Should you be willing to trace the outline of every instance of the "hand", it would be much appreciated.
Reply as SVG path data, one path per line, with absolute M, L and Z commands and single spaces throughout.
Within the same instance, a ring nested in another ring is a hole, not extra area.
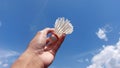
M 20 68 L 15 66 L 19 66 L 19 61 L 20 62 L 22 62 L 22 59 L 24 63 L 23 64 L 23 67 L 20 67 L 21 68 L 25 67 L 26 68 L 47 68 L 53 61 L 56 53 L 63 41 L 65 37 L 65 34 L 64 34 L 60 37 L 59 37 L 54 33 L 54 29 L 52 28 L 47 28 L 43 30 L 38 32 L 31 42 L 30 43 L 27 49 L 19 59 L 21 60 L 15 62 L 13 65 L 14 68 Z M 52 34 L 51 37 L 47 37 L 47 36 L 50 32 Z M 54 41 L 52 38 L 53 36 L 55 39 Z M 22 66 L 22 64 L 20 65 L 21 66 Z M 28 65 L 30 66 L 27 66 Z
M 62 35 L 59 39 L 56 34 L 53 34 L 54 33 L 54 29 L 48 28 L 47 28 L 43 30 L 38 32 L 36 36 L 34 38 L 30 43 L 29 47 L 30 51 L 36 53 L 34 54 L 38 54 L 36 55 L 41 59 L 42 63 L 46 66 L 49 66 L 52 62 L 57 51 L 63 41 L 65 37 L 65 35 Z M 50 34 L 48 33 L 52 33 L 52 37 L 53 36 L 57 38 L 56 40 L 52 40 L 49 36 L 49 38 L 47 38 L 47 34 Z

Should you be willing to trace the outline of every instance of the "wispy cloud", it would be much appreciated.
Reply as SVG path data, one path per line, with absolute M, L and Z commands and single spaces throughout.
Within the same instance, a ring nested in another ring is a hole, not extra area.
M 96 33 L 96 34 L 98 37 L 99 38 L 105 41 L 108 41 L 107 33 L 111 32 L 112 31 L 112 27 L 109 25 L 105 25 L 104 27 L 100 28 L 99 29 Z
M 78 59 L 77 62 L 82 63 L 89 62 L 89 59 L 87 58 L 85 59 Z
M 108 39 L 106 35 L 106 31 L 103 27 L 103 29 L 99 28 L 99 31 L 97 32 L 96 33 L 98 37 L 98 38 L 102 39 L 106 41 L 108 41 Z
M 18 52 L 10 50 L 0 49 L 0 68 L 10 68 L 10 66 L 15 59 L 16 59 L 19 54 Z
M 111 32 L 113 30 L 111 26 L 109 25 L 105 25 L 104 27 L 100 28 L 99 29 L 96 33 L 96 34 L 98 37 L 99 38 L 105 41 L 108 41 L 107 33 Z
M 91 62 L 93 63 L 86 68 L 120 68 L 120 40 L 114 45 L 107 45 L 106 47 L 104 46 L 103 50 L 99 51 L 101 52 L 97 54 L 93 57 Z
M 8 65 L 6 62 L 4 65 L 3 63 L 3 67 L 7 67 Z
M 0 49 L 0 58 L 6 58 L 14 56 L 19 55 L 19 53 L 15 51 L 10 50 L 6 50 Z
M 95 50 L 87 51 L 89 52 L 80 53 L 76 55 L 74 55 L 74 56 L 70 58 L 73 64 L 74 62 L 74 65 L 77 65 L 75 66 L 71 67 L 73 68 L 76 68 L 76 67 L 77 66 L 77 68 L 85 68 L 85 67 L 89 65 L 87 64 L 90 64 L 90 60 L 92 57 L 93 56 L 97 53 L 98 53 L 99 50 L 97 49 L 93 49 Z

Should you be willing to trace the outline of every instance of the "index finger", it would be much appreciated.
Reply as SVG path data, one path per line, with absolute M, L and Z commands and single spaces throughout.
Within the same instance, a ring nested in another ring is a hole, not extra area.
M 37 42 L 37 44 L 45 44 L 46 42 L 48 32 L 49 33 L 54 31 L 54 29 L 52 28 L 47 28 L 43 29 L 43 30 L 38 32 L 32 41 Z
M 66 35 L 64 33 L 62 36 L 61 35 L 59 39 L 50 51 L 54 56 L 58 50 L 63 42 L 64 40 Z
M 45 36 L 47 36 L 48 33 L 50 33 L 54 32 L 54 28 L 46 28 L 41 31 L 39 32 L 41 33 Z

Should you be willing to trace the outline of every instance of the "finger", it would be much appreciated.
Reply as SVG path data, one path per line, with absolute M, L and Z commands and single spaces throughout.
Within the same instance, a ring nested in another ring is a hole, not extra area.
M 36 35 L 38 39 L 41 38 L 46 38 L 48 33 L 54 32 L 54 28 L 46 28 L 40 31 L 38 31 L 38 33 Z
M 66 35 L 64 34 L 63 34 L 54 46 L 51 51 L 55 54 L 56 54 L 56 53 L 60 47 L 64 40 Z
M 46 40 L 46 44 L 48 44 L 54 42 L 58 40 L 58 36 L 54 33 L 52 31 L 51 36 L 49 36 Z
M 40 32 L 45 36 L 47 36 L 48 33 L 50 33 L 54 32 L 54 28 L 46 28 L 41 31 Z
M 43 29 L 43 30 L 38 32 L 36 36 L 37 40 L 38 43 L 42 43 L 45 44 L 46 43 L 47 35 L 48 33 L 53 32 L 54 32 L 54 29 L 52 28 L 47 28 Z
M 47 38 L 46 40 L 46 44 L 49 44 L 47 43 L 51 42 L 50 38 Z
M 35 49 L 39 49 L 43 48 L 44 49 L 46 43 L 47 35 L 48 33 L 53 32 L 54 32 L 54 29 L 52 28 L 47 28 L 41 31 L 37 32 L 36 36 L 33 38 L 29 45 L 29 47 L 33 49 L 34 48 Z
M 58 39 L 57 35 L 55 35 L 54 33 L 47 39 L 46 50 L 48 50 L 52 49 L 55 45 L 57 43 Z

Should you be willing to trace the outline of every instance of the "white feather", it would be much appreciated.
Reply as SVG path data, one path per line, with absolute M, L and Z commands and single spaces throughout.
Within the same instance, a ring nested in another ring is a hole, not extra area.
M 73 31 L 73 27 L 69 20 L 64 18 L 63 16 L 62 18 L 60 18 L 56 19 L 55 26 L 54 24 L 55 29 L 55 33 L 59 36 L 60 36 L 64 33 L 67 34 L 71 34 Z

